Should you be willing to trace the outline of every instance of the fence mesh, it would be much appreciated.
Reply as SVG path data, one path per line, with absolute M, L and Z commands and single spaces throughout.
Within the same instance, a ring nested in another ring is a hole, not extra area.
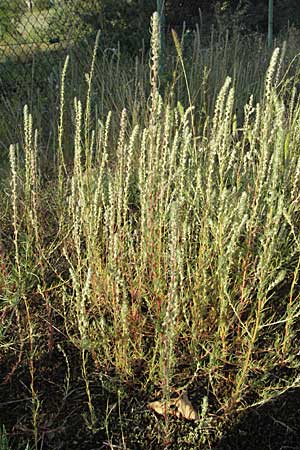
M 80 52 L 84 51 L 85 44 L 94 38 L 100 25 L 100 17 L 95 9 L 96 5 L 92 0 L 85 1 L 78 0 L 0 0 L 0 88 L 3 93 L 15 90 L 31 82 L 42 82 L 50 76 L 57 68 L 67 53 L 73 52 L 73 56 L 77 56 L 81 62 Z

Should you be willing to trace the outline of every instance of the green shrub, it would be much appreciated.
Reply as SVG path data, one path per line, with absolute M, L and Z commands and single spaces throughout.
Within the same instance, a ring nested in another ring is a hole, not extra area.
M 135 0 L 131 1 L 127 0 L 96 0 L 89 2 L 80 1 L 74 2 L 64 1 L 57 7 L 49 25 L 49 37 L 58 37 L 65 40 L 69 35 L 75 40 L 79 40 L 90 36 L 94 37 L 99 29 L 101 30 L 101 43 L 106 47 L 115 47 L 120 42 L 121 48 L 128 50 L 135 50 L 141 48 L 143 39 L 149 43 L 149 37 L 148 26 L 144 26 L 149 22 L 149 18 L 156 7 L 156 0 Z
M 3 39 L 5 36 L 10 34 L 13 35 L 16 33 L 16 25 L 20 19 L 25 9 L 25 5 L 21 2 L 17 0 L 4 1 L 5 0 L 0 3 L 0 39 Z

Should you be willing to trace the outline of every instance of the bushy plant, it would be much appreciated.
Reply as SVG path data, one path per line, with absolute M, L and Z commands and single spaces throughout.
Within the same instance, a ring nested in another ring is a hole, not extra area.
M 15 0 L 5 0 L 0 3 L 0 39 L 3 39 L 7 35 L 12 34 L 12 35 L 16 33 L 16 25 L 20 19 L 20 18 L 24 12 L 25 8 L 25 4 L 21 1 Z
M 229 44 L 212 35 L 209 51 L 203 51 L 199 34 L 195 38 L 190 64 L 185 63 L 185 52 L 177 35 L 173 33 L 178 59 L 170 64 L 174 80 L 169 95 L 160 96 L 158 18 L 156 13 L 151 24 L 153 29 L 150 74 L 147 61 L 127 58 L 126 64 L 105 52 L 98 58 L 96 44 L 90 71 L 84 75 L 84 87 L 80 90 L 71 58 L 67 58 L 61 74 L 60 101 L 47 104 L 46 115 L 56 133 L 46 170 L 42 163 L 45 156 L 44 138 L 34 130 L 43 111 L 41 102 L 23 109 L 23 125 L 11 106 L 11 126 L 22 130 L 22 139 L 13 138 L 9 153 L 10 175 L 0 196 L 3 206 L 0 221 L 0 286 L 2 326 L 1 358 L 9 365 L 6 378 L 21 384 L 20 390 L 7 389 L 11 394 L 10 404 L 26 405 L 25 414 L 14 411 L 5 424 L 9 433 L 14 423 L 30 422 L 35 448 L 58 449 L 74 431 L 69 422 L 76 416 L 77 433 L 86 436 L 92 430 L 93 445 L 80 445 L 76 439 L 74 448 L 101 448 L 106 441 L 114 447 L 166 449 L 165 442 L 173 441 L 171 448 L 208 449 L 227 417 L 258 402 L 262 403 L 299 384 L 299 364 L 294 349 L 299 347 L 299 208 L 300 165 L 299 152 L 300 107 L 296 96 L 300 69 L 298 60 L 289 56 L 289 40 L 281 53 L 276 49 L 265 75 L 269 54 L 258 40 L 235 37 Z M 169 419 L 167 405 L 175 406 L 173 395 L 194 389 L 193 405 L 202 412 L 197 426 Z M 151 429 L 150 401 L 156 399 L 162 413 Z M 132 429 L 143 429 L 143 445 L 138 447 Z M 127 401 L 124 386 L 129 386 L 132 403 Z M 45 432 L 64 428 L 68 434 Z M 106 429 L 107 439 L 95 431 Z M 52 401 L 52 383 L 58 398 Z M 143 412 L 143 422 L 137 420 L 140 408 Z M 136 399 L 139 386 L 142 392 L 142 400 Z M 112 393 L 117 392 L 117 399 L 112 407 Z M 243 112 L 236 117 L 236 106 Z M 54 173 L 49 175 L 51 160 Z
M 63 1 L 54 5 L 54 13 L 50 17 L 48 28 L 46 32 L 47 38 L 51 40 L 53 39 L 64 40 L 71 39 L 75 41 L 90 34 L 93 28 L 82 20 L 80 3 L 77 2 L 71 3 L 67 1 Z
M 119 41 L 122 47 L 129 50 L 135 50 L 141 48 L 143 39 L 148 44 L 150 40 L 149 27 L 144 25 L 149 23 L 149 19 L 156 8 L 156 0 L 135 0 L 131 1 L 117 0 L 103 0 L 103 36 L 108 44 L 111 42 L 114 46 Z
M 141 48 L 143 40 L 149 41 L 149 35 L 147 23 L 156 6 L 156 0 L 94 0 L 90 2 L 86 2 L 82 0 L 71 2 L 65 1 L 58 5 L 49 25 L 49 33 L 53 36 L 63 39 L 69 36 L 76 40 L 88 37 L 94 38 L 98 30 L 101 29 L 101 41 L 104 46 L 109 47 L 118 46 L 118 41 L 123 49 L 130 50 L 135 50 Z
M 268 28 L 268 2 L 263 0 L 223 0 L 221 1 L 215 2 L 215 12 L 226 22 L 226 26 L 230 28 L 233 24 L 238 25 L 240 29 L 244 29 L 248 31 L 257 31 L 262 33 L 266 33 Z M 298 0 L 274 0 L 274 31 L 277 33 L 291 24 L 298 25 L 299 23 L 300 6 Z

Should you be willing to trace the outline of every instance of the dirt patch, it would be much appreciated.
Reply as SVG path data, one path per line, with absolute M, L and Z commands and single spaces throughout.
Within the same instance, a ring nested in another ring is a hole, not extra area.
M 300 450 L 300 389 L 293 389 L 281 395 L 277 398 L 263 405 L 256 408 L 252 408 L 241 416 L 239 420 L 228 430 L 215 449 L 216 450 L 296 450 Z

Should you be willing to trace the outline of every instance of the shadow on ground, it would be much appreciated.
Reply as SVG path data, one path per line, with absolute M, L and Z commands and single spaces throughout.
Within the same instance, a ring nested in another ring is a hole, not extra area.
M 252 409 L 243 414 L 239 421 L 226 433 L 215 450 L 300 450 L 300 388 L 290 390 L 273 400 L 261 406 Z
M 300 450 L 300 388 L 294 389 L 261 406 L 247 410 L 238 420 L 234 418 L 219 443 L 214 447 L 214 431 L 213 427 L 209 447 L 202 444 L 201 437 L 202 430 L 197 429 L 197 423 L 171 417 L 169 425 L 174 433 L 166 446 L 164 420 L 148 409 L 147 404 L 156 391 L 146 392 L 141 388 L 142 384 L 131 382 L 121 383 L 113 372 L 108 376 L 94 370 L 89 383 L 97 420 L 96 427 L 92 430 L 87 399 L 86 386 L 82 376 L 80 364 L 80 353 L 71 346 L 66 345 L 65 354 L 57 350 L 37 361 L 35 367 L 34 387 L 39 400 L 37 421 L 38 445 L 39 450 L 104 450 L 108 448 L 140 450 L 196 450 L 212 448 L 216 450 Z M 34 411 L 31 393 L 31 375 L 26 360 L 22 363 L 0 356 L 0 439 L 2 426 L 5 426 L 10 449 L 16 450 L 25 448 L 27 442 L 33 444 L 34 439 L 33 418 Z M 196 407 L 200 408 L 193 396 L 193 388 L 188 394 Z M 195 392 L 199 399 L 200 385 L 197 380 L 195 386 Z

